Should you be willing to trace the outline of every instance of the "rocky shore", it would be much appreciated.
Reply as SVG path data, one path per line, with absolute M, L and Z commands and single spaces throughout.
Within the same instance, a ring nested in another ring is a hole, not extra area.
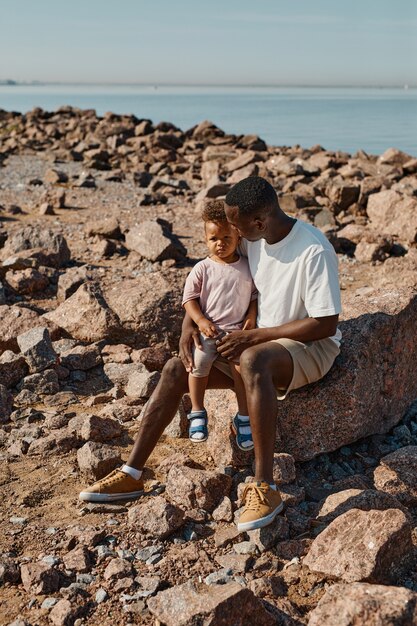
M 417 158 L 392 148 L 381 154 L 330 152 L 321 147 L 270 147 L 256 135 L 232 136 L 206 121 L 185 132 L 167 122 L 158 123 L 109 113 L 99 118 L 94 111 L 64 107 L 53 113 L 36 109 L 24 115 L 0 110 L 0 508 L 0 623 L 16 626 L 133 624 L 177 626 L 211 625 L 408 626 L 417 623 L 417 375 Z M 229 433 L 229 420 L 236 407 L 230 391 L 209 392 L 210 434 L 207 444 L 190 445 L 186 436 L 187 397 L 150 459 L 145 473 L 146 494 L 141 500 L 121 505 L 87 504 L 76 501 L 81 487 L 118 466 L 134 439 L 144 405 L 158 382 L 163 365 L 177 349 L 182 314 L 180 303 L 184 280 L 192 265 L 206 254 L 199 214 L 206 198 L 222 197 L 234 183 L 250 175 L 263 175 L 276 187 L 283 210 L 322 229 L 339 254 L 343 307 L 343 351 L 329 375 L 307 390 L 299 390 L 280 406 L 274 472 L 285 502 L 285 513 L 265 530 L 239 534 L 234 523 L 245 481 L 251 481 L 253 458 L 238 451 Z

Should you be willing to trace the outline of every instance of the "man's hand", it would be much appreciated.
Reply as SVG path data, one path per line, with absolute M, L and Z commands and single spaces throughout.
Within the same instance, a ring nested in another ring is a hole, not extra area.
M 194 365 L 192 351 L 193 344 L 200 349 L 202 348 L 198 329 L 193 324 L 191 318 L 187 315 L 186 315 L 183 322 L 181 336 L 179 342 L 179 355 L 187 372 L 192 372 Z
M 254 345 L 254 330 L 240 330 L 238 331 L 234 331 L 226 335 L 217 342 L 217 351 L 224 357 L 232 361 L 238 361 L 240 356 L 244 350 Z

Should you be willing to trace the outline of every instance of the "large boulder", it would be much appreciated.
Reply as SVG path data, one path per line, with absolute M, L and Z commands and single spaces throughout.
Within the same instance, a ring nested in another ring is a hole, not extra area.
M 121 333 L 121 329 L 118 317 L 111 309 L 104 298 L 98 285 L 94 283 L 87 283 L 80 286 L 76 292 L 54 310 L 44 315 L 43 319 L 49 320 L 65 331 L 73 338 L 81 341 L 94 342 L 103 339 L 117 339 Z
M 290 393 L 285 401 L 279 402 L 278 411 L 276 449 L 290 454 L 298 461 L 308 460 L 321 453 L 332 451 L 369 435 L 388 432 L 402 417 L 405 411 L 417 396 L 417 377 L 412 369 L 412 364 L 417 362 L 417 290 L 399 287 L 384 291 L 376 289 L 372 295 L 358 296 L 352 295 L 344 298 L 345 316 L 351 318 L 339 323 L 343 334 L 341 353 L 330 371 L 322 380 Z M 210 413 L 212 425 L 208 442 L 210 452 L 217 463 L 225 465 L 229 463 L 243 465 L 251 463 L 250 455 L 236 450 L 230 435 L 230 420 L 236 410 L 235 398 L 232 391 L 217 390 L 208 392 L 206 406 Z
M 147 220 L 134 227 L 126 233 L 126 247 L 130 250 L 137 252 L 143 257 L 153 262 L 169 259 L 183 260 L 186 256 L 186 250 L 176 235 L 172 234 L 172 226 L 164 220 L 158 218 L 155 220 Z
M 366 583 L 353 583 L 351 584 L 336 584 L 328 588 L 316 607 L 310 614 L 308 626 L 351 626 L 355 625 L 378 626 L 412 626 L 417 624 L 417 593 L 403 587 L 399 587 L 380 585 L 374 585 Z
M 409 243 L 415 242 L 417 238 L 417 199 L 402 194 L 393 190 L 386 190 L 369 196 L 367 207 L 367 212 L 371 222 L 371 226 L 382 233 L 399 236 L 400 240 Z
M 39 262 L 39 264 L 58 268 L 68 263 L 71 257 L 67 242 L 64 236 L 49 229 L 32 226 L 26 226 L 13 233 L 9 236 L 1 253 L 1 258 L 5 260 L 19 252 L 31 250 L 30 256 Z
M 403 512 L 397 509 L 362 511 L 358 509 L 352 509 L 336 518 L 324 531 L 317 536 L 303 562 L 311 571 L 326 575 L 332 578 L 338 578 L 346 582 L 374 582 L 385 583 L 391 581 L 406 564 L 412 550 L 411 525 Z
M 105 290 L 105 298 L 112 310 L 116 313 L 124 330 L 123 341 L 139 347 L 143 347 L 167 341 L 173 349 L 177 349 L 183 315 L 181 309 L 181 290 L 175 283 L 170 281 L 158 272 L 139 276 L 133 279 L 129 279 L 113 284 Z
M 259 626 L 271 626 L 277 623 L 275 619 L 264 607 L 261 601 L 248 589 L 234 582 L 221 585 L 211 585 L 197 584 L 189 580 L 188 582 L 160 592 L 155 597 L 148 600 L 148 608 L 158 621 L 168 626 L 195 626 L 199 625 L 234 626 L 243 626 L 247 624 L 255 624 Z

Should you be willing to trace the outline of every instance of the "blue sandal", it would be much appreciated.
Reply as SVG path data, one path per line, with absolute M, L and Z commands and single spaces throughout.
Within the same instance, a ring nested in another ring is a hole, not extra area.
M 208 439 L 208 431 L 207 422 L 208 418 L 207 413 L 205 409 L 204 410 L 191 412 L 186 416 L 190 423 L 189 430 L 189 438 L 192 442 L 196 443 L 200 443 Z M 193 420 L 201 420 L 202 423 L 196 424 L 198 425 L 193 425 Z M 202 434 L 202 437 L 195 437 L 196 434 Z
M 233 431 L 236 436 L 236 443 L 239 449 L 246 452 L 253 450 L 254 446 L 252 438 L 252 433 L 246 433 L 242 432 L 243 427 L 244 428 L 250 427 L 250 423 L 246 421 L 239 420 L 239 416 L 237 413 L 232 420 L 231 426 Z M 251 442 L 246 445 L 242 445 L 246 442 Z

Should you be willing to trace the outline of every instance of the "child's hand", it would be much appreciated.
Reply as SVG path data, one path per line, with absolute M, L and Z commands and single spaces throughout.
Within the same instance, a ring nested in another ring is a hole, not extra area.
M 215 337 L 219 334 L 216 328 L 213 323 L 209 320 L 205 318 L 201 318 L 198 322 L 198 328 L 201 334 L 202 333 L 204 336 L 209 337 Z
M 246 319 L 242 328 L 242 330 L 251 330 L 255 328 L 256 326 L 256 321 L 250 318 L 246 318 Z

